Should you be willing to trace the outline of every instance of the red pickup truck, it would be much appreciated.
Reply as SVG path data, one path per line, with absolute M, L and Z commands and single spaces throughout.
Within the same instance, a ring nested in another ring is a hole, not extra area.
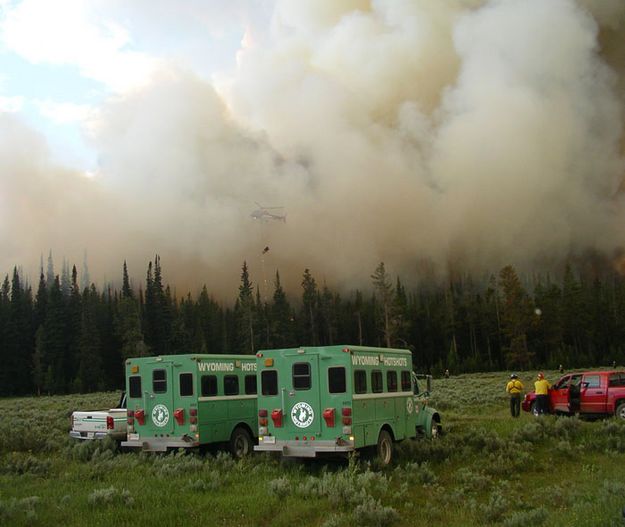
M 625 420 L 625 371 L 595 371 L 565 374 L 549 389 L 550 413 L 571 415 L 578 414 L 586 416 L 599 416 L 614 415 Z M 522 403 L 522 410 L 536 414 L 535 394 L 533 391 L 527 393 Z

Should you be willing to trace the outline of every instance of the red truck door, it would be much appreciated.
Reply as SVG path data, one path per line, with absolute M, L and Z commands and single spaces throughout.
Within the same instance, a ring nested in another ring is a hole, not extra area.
M 557 383 L 555 383 L 549 393 L 550 395 L 552 411 L 557 412 L 569 413 L 569 387 L 571 375 L 566 375 L 560 379 Z
M 593 413 L 602 414 L 607 412 L 607 377 L 604 375 L 592 373 L 594 374 L 585 374 L 582 379 L 580 390 L 580 413 Z

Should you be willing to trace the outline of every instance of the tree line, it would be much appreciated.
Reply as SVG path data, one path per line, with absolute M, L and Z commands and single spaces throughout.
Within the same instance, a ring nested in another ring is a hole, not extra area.
M 42 268 L 36 290 L 22 277 L 17 267 L 5 277 L 0 288 L 0 395 L 49 394 L 117 389 L 123 386 L 123 361 L 129 357 L 187 353 L 215 353 L 254 354 L 258 349 L 343 344 L 409 348 L 412 352 L 415 369 L 437 374 L 448 368 L 452 373 L 540 367 L 583 367 L 625 361 L 625 280 L 618 272 L 580 273 L 567 265 L 559 281 L 538 274 L 522 281 L 512 265 L 478 279 L 465 275 L 440 282 L 422 281 L 422 285 L 408 289 L 398 277 L 392 277 L 381 262 L 371 274 L 371 289 L 340 293 L 317 281 L 308 268 L 304 270 L 298 294 L 287 295 L 276 272 L 271 300 L 261 300 L 260 287 L 252 282 L 245 261 L 241 268 L 239 290 L 230 305 L 216 300 L 205 285 L 196 296 L 177 297 L 163 281 L 160 257 L 149 262 L 145 282 L 137 292 L 131 286 L 125 261 L 122 268 L 121 288 L 79 285 L 77 269 L 64 264 L 61 275 L 55 275 L 50 255 L 46 275 Z

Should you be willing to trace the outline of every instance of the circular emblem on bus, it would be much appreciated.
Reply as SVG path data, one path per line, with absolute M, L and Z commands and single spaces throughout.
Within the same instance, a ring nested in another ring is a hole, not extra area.
M 305 428 L 311 425 L 313 421 L 314 417 L 314 412 L 312 408 L 308 403 L 304 402 L 299 402 L 294 405 L 291 411 L 291 418 L 293 422 L 297 427 L 301 428 Z
M 412 414 L 413 410 L 413 400 L 412 398 L 408 398 L 406 402 L 406 409 L 408 414 Z
M 162 404 L 158 404 L 154 406 L 154 407 L 151 413 L 152 420 L 155 425 L 159 427 L 164 427 L 168 423 L 169 419 L 169 412 L 166 406 Z

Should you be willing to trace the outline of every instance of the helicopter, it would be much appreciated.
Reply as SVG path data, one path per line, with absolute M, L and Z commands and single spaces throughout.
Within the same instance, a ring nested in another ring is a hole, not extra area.
M 273 220 L 280 220 L 286 223 L 286 216 L 283 212 L 284 207 L 264 207 L 259 202 L 255 202 L 259 208 L 253 211 L 250 215 L 253 219 L 264 221 Z M 281 212 L 271 212 L 272 210 Z

